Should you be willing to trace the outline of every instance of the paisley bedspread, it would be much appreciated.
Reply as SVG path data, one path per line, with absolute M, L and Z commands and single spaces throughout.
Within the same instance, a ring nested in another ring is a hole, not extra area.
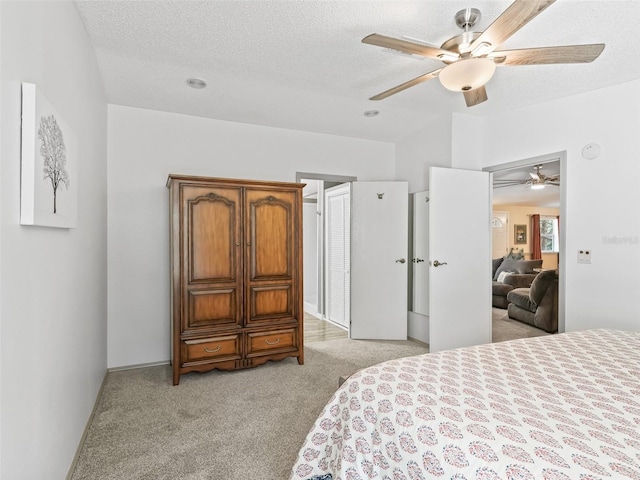
M 457 480 L 551 480 L 640 479 L 640 333 L 609 330 L 588 330 L 463 348 L 388 361 L 362 370 L 353 375 L 338 389 L 313 426 L 292 470 L 291 480 L 410 480 L 439 478 Z

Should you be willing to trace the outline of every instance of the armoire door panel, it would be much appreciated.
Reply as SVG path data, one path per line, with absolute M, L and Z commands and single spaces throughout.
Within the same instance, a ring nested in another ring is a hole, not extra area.
M 254 190 L 247 189 L 246 199 L 247 217 L 248 228 L 244 231 L 248 232 L 247 245 L 249 252 L 249 273 L 251 281 L 289 279 L 293 278 L 293 269 L 294 259 L 292 258 L 295 223 L 294 215 L 296 215 L 295 196 L 294 192 L 282 192 Z
M 239 189 L 185 187 L 183 193 L 186 199 L 186 225 L 188 248 L 189 283 L 233 282 L 239 281 L 240 271 L 240 224 L 241 206 Z
M 294 318 L 294 300 L 292 292 L 292 285 L 288 284 L 282 285 L 260 286 L 252 286 L 249 291 L 250 305 L 250 311 L 248 323 L 253 323 L 267 320 L 271 321 L 275 319 L 290 319 Z
M 187 297 L 188 313 L 185 315 L 186 323 L 183 327 L 184 330 L 188 330 L 206 327 L 227 327 L 237 325 L 241 325 L 241 312 L 237 294 L 238 288 L 219 288 L 208 290 L 187 291 Z

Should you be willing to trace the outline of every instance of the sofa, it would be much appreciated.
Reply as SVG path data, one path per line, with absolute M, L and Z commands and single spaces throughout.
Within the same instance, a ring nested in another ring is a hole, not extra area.
M 544 330 L 550 333 L 555 333 L 558 329 L 558 279 L 557 272 L 553 270 L 548 270 L 538 274 L 529 288 L 517 288 L 512 290 L 507 294 L 508 306 L 508 317 Z
M 493 265 L 492 298 L 492 306 L 498 308 L 507 309 L 509 303 L 507 299 L 508 293 L 517 288 L 529 288 L 537 274 L 533 269 L 542 267 L 542 260 L 530 260 L 507 258 L 497 258 L 492 261 Z

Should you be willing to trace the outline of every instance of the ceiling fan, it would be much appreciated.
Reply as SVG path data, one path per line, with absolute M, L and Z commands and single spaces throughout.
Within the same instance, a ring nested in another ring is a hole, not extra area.
M 533 166 L 535 171 L 529 173 L 530 178 L 522 179 L 494 179 L 493 184 L 494 188 L 508 187 L 512 186 L 523 185 L 532 189 L 543 189 L 547 185 L 556 186 L 560 186 L 560 174 L 550 175 L 551 176 L 544 175 L 541 171 L 543 164 Z
M 589 63 L 596 59 L 604 49 L 604 43 L 543 47 L 512 50 L 495 50 L 505 41 L 556 0 L 516 0 L 483 32 L 470 31 L 480 18 L 480 11 L 472 7 L 459 11 L 455 16 L 456 25 L 464 30 L 462 34 L 453 37 L 443 43 L 440 47 L 429 45 L 420 41 L 412 41 L 390 37 L 374 33 L 362 39 L 363 43 L 387 48 L 409 54 L 440 60 L 445 66 L 422 75 L 371 97 L 370 100 L 380 100 L 438 76 L 445 89 L 463 93 L 467 106 L 473 106 L 488 100 L 485 84 L 491 79 L 497 66 L 506 66 L 581 63 Z

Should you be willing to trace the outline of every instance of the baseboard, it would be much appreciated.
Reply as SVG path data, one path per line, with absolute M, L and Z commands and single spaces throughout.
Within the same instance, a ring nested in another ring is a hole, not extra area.
M 170 360 L 165 360 L 167 361 L 152 362 L 140 364 L 129 365 L 117 367 L 108 368 L 107 371 L 110 372 L 114 372 L 130 370 L 148 367 L 166 365 L 170 364 Z
M 321 318 L 321 314 L 317 311 L 317 305 L 306 302 L 304 302 L 304 311 L 316 317 L 317 318 Z
M 80 453 L 86 439 L 90 425 L 91 425 L 97 408 L 98 403 L 101 399 L 103 390 L 106 382 L 108 371 L 106 371 L 104 376 L 100 387 L 97 394 L 95 402 L 90 415 L 86 423 L 71 464 L 66 477 L 66 480 L 71 480 L 76 468 Z
M 409 336 L 407 339 L 422 345 L 428 348 L 429 346 L 429 344 L 425 342 L 415 338 Z

